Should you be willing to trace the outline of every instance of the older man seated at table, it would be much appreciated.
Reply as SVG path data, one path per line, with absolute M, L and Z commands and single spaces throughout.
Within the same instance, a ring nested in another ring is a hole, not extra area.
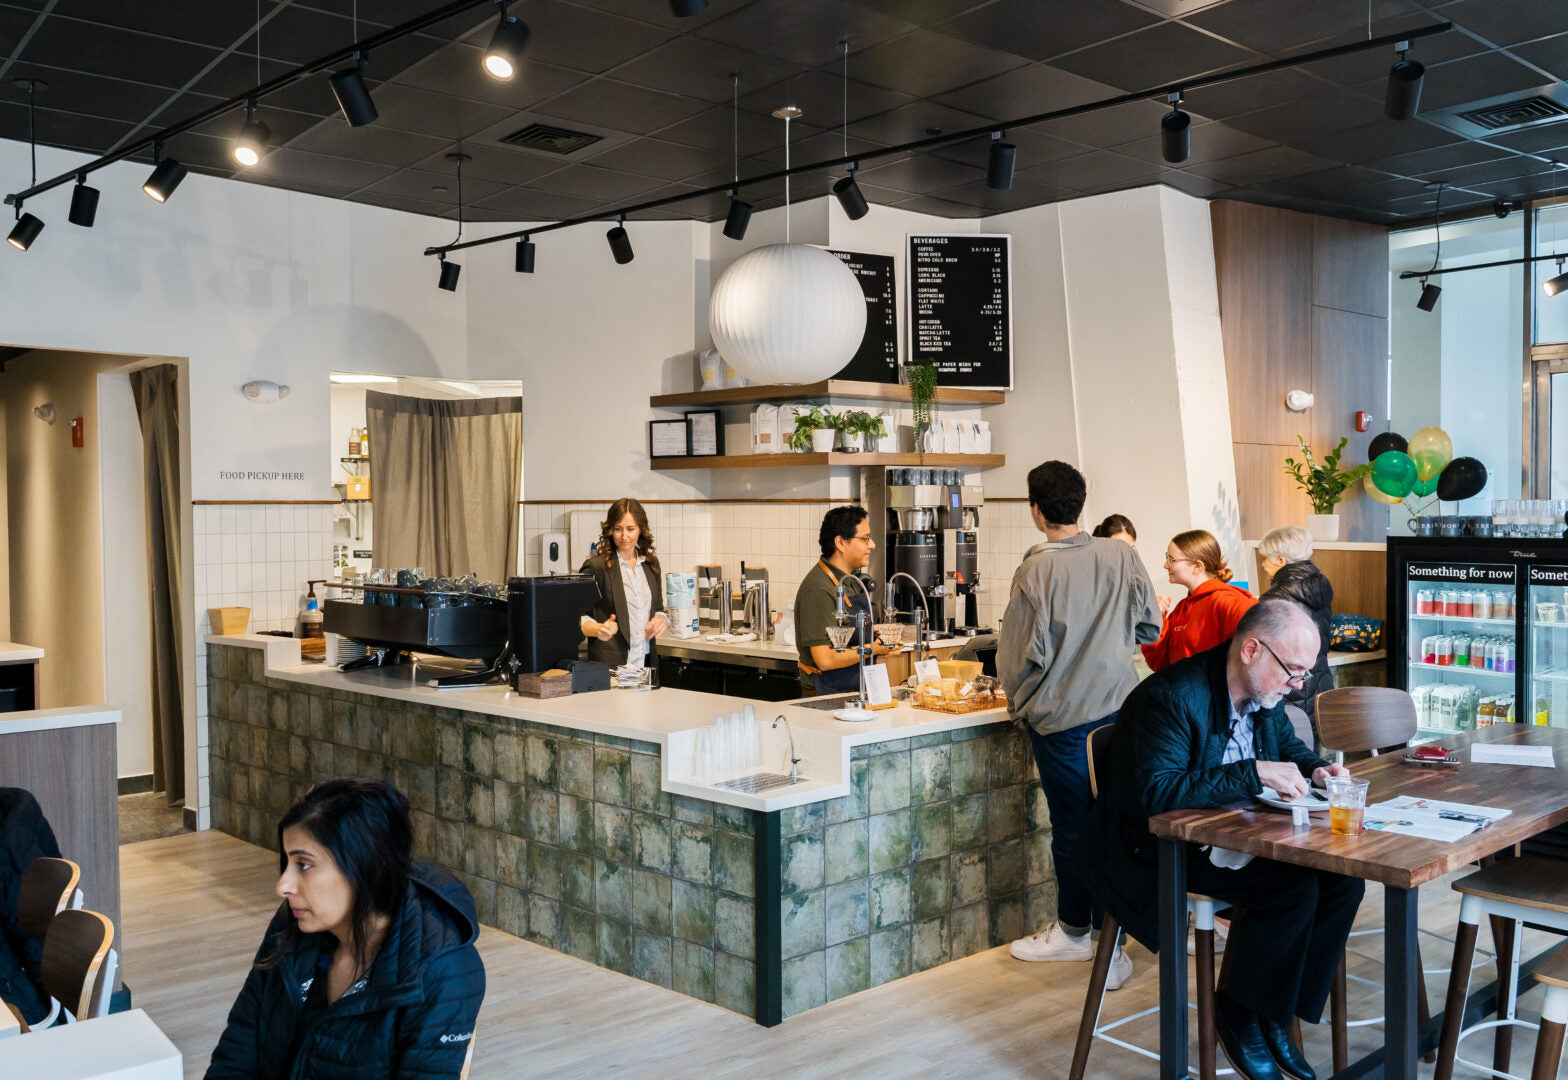
M 1151 949 L 1158 947 L 1156 846 L 1147 819 L 1167 811 L 1216 807 L 1250 798 L 1267 786 L 1287 798 L 1306 794 L 1309 776 L 1315 784 L 1347 770 L 1322 759 L 1295 737 L 1281 704 L 1286 691 L 1311 675 L 1319 638 L 1310 615 L 1289 600 L 1264 600 L 1244 614 L 1231 641 L 1154 674 L 1128 695 L 1109 743 L 1100 793 L 1075 854 L 1096 896 L 1131 935 Z M 1250 1080 L 1278 1080 L 1282 1071 L 1301 1080 L 1315 1080 L 1315 1074 L 1287 1033 L 1293 1016 L 1319 1023 L 1364 887 L 1361 880 L 1214 849 L 1191 847 L 1188 852 L 1188 890 L 1246 909 L 1229 934 L 1230 974 L 1217 1002 L 1216 1027 L 1222 1048 L 1239 1073 Z

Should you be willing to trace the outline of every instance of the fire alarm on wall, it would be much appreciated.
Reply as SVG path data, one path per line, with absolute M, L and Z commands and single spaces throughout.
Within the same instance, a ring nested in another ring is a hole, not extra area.
M 72 444 L 73 448 L 82 448 L 84 445 L 84 420 L 81 416 L 70 420 Z
M 1355 415 L 1355 430 L 1358 432 L 1365 432 L 1370 430 L 1372 418 L 1370 413 L 1366 411 L 1358 411 Z

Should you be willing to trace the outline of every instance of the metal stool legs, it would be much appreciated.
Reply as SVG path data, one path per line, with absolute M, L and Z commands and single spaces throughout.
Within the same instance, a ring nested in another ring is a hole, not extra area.
M 1558 1072 L 1564 1044 L 1565 1029 L 1568 1025 L 1568 989 L 1548 985 L 1531 1076 L 1531 1080 L 1555 1080 Z

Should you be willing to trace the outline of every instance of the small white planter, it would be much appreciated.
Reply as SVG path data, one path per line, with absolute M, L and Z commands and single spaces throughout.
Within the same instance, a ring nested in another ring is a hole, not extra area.
M 833 450 L 837 432 L 830 428 L 825 429 L 813 429 L 811 434 L 812 446 L 812 451 L 818 453 L 827 453 Z
M 1334 542 L 1338 540 L 1340 528 L 1340 514 L 1309 514 L 1307 520 L 1307 528 L 1314 540 L 1320 542 Z
M 862 452 L 865 448 L 865 436 L 862 432 L 852 435 L 846 433 L 842 437 L 841 444 L 841 450 L 848 452 Z

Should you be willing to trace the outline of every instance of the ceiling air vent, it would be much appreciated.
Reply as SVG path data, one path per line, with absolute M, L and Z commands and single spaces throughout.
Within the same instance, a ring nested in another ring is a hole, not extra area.
M 1529 90 L 1472 101 L 1438 110 L 1422 110 L 1421 117 L 1468 138 L 1480 138 L 1568 121 L 1568 85 L 1557 83 L 1537 87 Z
M 1459 113 L 1460 118 L 1491 131 L 1502 131 L 1530 125 L 1558 120 L 1568 116 L 1568 109 L 1545 97 L 1534 96 Z
M 601 140 L 600 136 L 542 124 L 534 124 L 499 139 L 503 144 L 560 155 L 570 155 Z

